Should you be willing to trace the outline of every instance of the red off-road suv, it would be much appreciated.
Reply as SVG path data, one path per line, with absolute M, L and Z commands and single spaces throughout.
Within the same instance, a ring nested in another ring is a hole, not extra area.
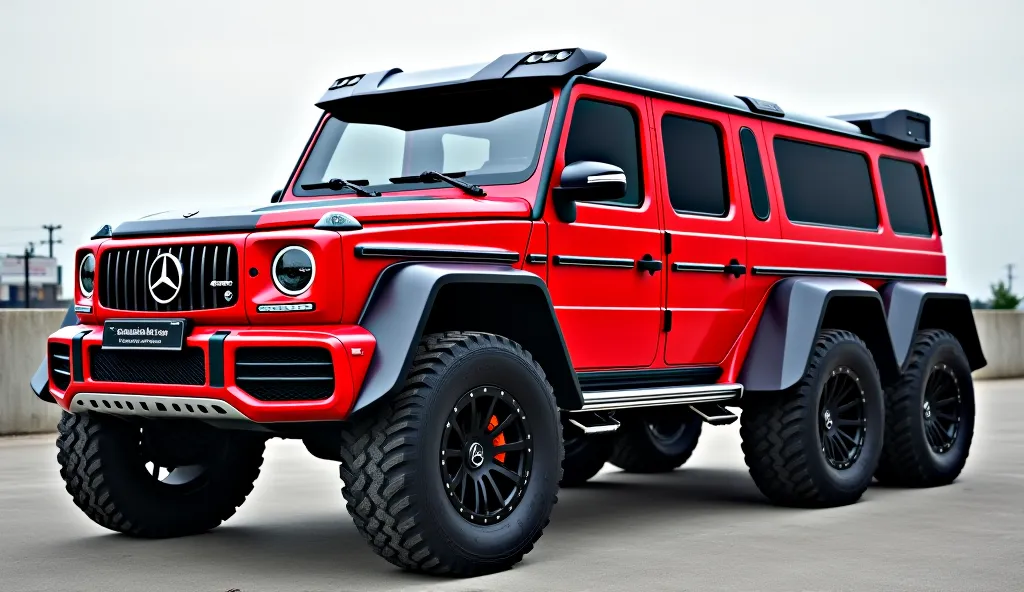
M 560 485 L 584 483 L 608 460 L 628 472 L 671 471 L 688 460 L 704 423 L 729 424 L 740 407 L 743 453 L 757 487 L 775 504 L 831 507 L 856 501 L 872 481 L 916 487 L 951 483 L 965 465 L 975 422 L 971 371 L 985 364 L 966 295 L 947 291 L 938 215 L 921 149 L 930 146 L 930 118 L 907 110 L 826 118 L 798 116 L 764 100 L 712 93 L 607 70 L 598 51 L 567 49 L 505 55 L 487 64 L 411 73 L 396 69 L 339 78 L 317 104 L 324 112 L 284 189 L 268 205 L 233 211 L 165 212 L 102 230 L 77 252 L 76 301 L 32 385 L 40 397 L 65 409 L 58 440 L 60 471 L 76 504 L 99 525 L 137 537 L 168 537 L 204 532 L 231 516 L 254 486 L 268 437 L 301 438 L 313 455 L 340 462 L 348 510 L 375 552 L 404 569 L 463 576 L 505 569 L 520 560 L 542 533 Z

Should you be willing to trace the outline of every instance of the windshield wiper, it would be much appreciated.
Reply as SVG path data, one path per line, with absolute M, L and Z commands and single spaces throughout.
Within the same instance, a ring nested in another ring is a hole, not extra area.
M 307 190 L 330 189 L 338 191 L 346 188 L 351 190 L 357 195 L 363 197 L 377 197 L 381 195 L 379 192 L 368 190 L 362 187 L 369 184 L 369 180 L 353 180 L 351 181 L 337 178 L 333 178 L 327 181 L 301 185 L 302 188 Z
M 465 172 L 442 173 L 428 170 L 418 175 L 390 178 L 391 182 L 396 184 L 420 182 L 428 183 L 433 182 L 443 182 L 458 188 L 470 195 L 481 197 L 486 195 L 485 191 L 479 186 L 462 181 L 456 178 L 466 176 Z

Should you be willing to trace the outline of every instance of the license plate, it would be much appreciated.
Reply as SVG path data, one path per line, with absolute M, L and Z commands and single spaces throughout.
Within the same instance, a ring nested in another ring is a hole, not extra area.
M 152 320 L 109 320 L 104 323 L 104 327 L 102 345 L 103 349 L 172 350 L 182 350 L 184 343 L 186 323 L 184 319 L 154 319 Z

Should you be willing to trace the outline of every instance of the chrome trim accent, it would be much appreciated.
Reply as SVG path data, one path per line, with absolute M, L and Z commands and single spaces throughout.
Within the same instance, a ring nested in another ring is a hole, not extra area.
M 85 305 L 75 305 L 74 310 L 75 313 L 90 314 L 92 313 L 92 307 Z
M 206 398 L 153 396 L 145 395 L 98 393 L 78 393 L 72 399 L 69 411 L 74 413 L 97 412 L 116 415 L 150 417 L 230 420 L 251 421 L 234 407 L 222 400 Z M 199 411 L 201 406 L 206 412 Z
M 646 407 L 715 402 L 719 403 L 738 400 L 742 397 L 743 386 L 739 384 L 714 384 L 706 385 L 648 388 L 612 391 L 583 392 L 584 403 L 582 408 L 573 412 L 584 412 Z
M 543 264 L 547 263 L 547 254 L 528 254 L 526 257 L 526 262 L 533 264 Z
M 750 272 L 755 275 L 765 275 L 785 277 L 802 276 L 837 277 L 863 279 L 919 281 L 946 282 L 946 276 L 913 274 L 869 272 L 845 270 L 806 268 L 800 268 L 753 266 Z
M 366 243 L 355 246 L 355 255 L 359 257 L 374 257 L 407 258 L 434 260 L 456 260 L 507 263 L 514 263 L 519 261 L 520 256 L 517 252 L 498 249 L 489 250 L 479 249 L 444 248 L 423 246 L 414 246 L 398 244 L 387 244 Z
M 595 425 L 586 425 L 575 419 L 570 418 L 568 422 L 575 426 L 588 435 L 607 433 L 615 432 L 620 426 L 619 422 L 612 420 L 614 423 Z
M 721 273 L 725 272 L 726 266 L 718 264 L 689 263 L 683 262 L 676 262 L 672 264 L 672 271 L 687 272 Z
M 587 183 L 590 184 L 598 183 L 617 182 L 626 183 L 626 175 L 623 173 L 609 173 L 611 174 L 593 175 L 587 176 Z
M 636 263 L 634 259 L 579 256 L 555 255 L 552 262 L 556 265 L 594 267 L 627 268 L 631 269 L 635 267 Z

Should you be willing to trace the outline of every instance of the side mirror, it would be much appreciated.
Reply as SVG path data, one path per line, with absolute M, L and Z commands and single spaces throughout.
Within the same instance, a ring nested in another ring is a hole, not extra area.
M 271 203 L 276 203 L 280 201 L 283 196 L 284 190 L 282 189 L 278 189 L 272 194 Z
M 626 193 L 626 176 L 621 168 L 606 163 L 591 161 L 578 161 L 565 166 L 562 172 L 559 186 L 553 189 L 556 212 L 561 220 L 568 223 L 574 222 L 576 218 L 576 201 L 609 201 L 622 198 Z

